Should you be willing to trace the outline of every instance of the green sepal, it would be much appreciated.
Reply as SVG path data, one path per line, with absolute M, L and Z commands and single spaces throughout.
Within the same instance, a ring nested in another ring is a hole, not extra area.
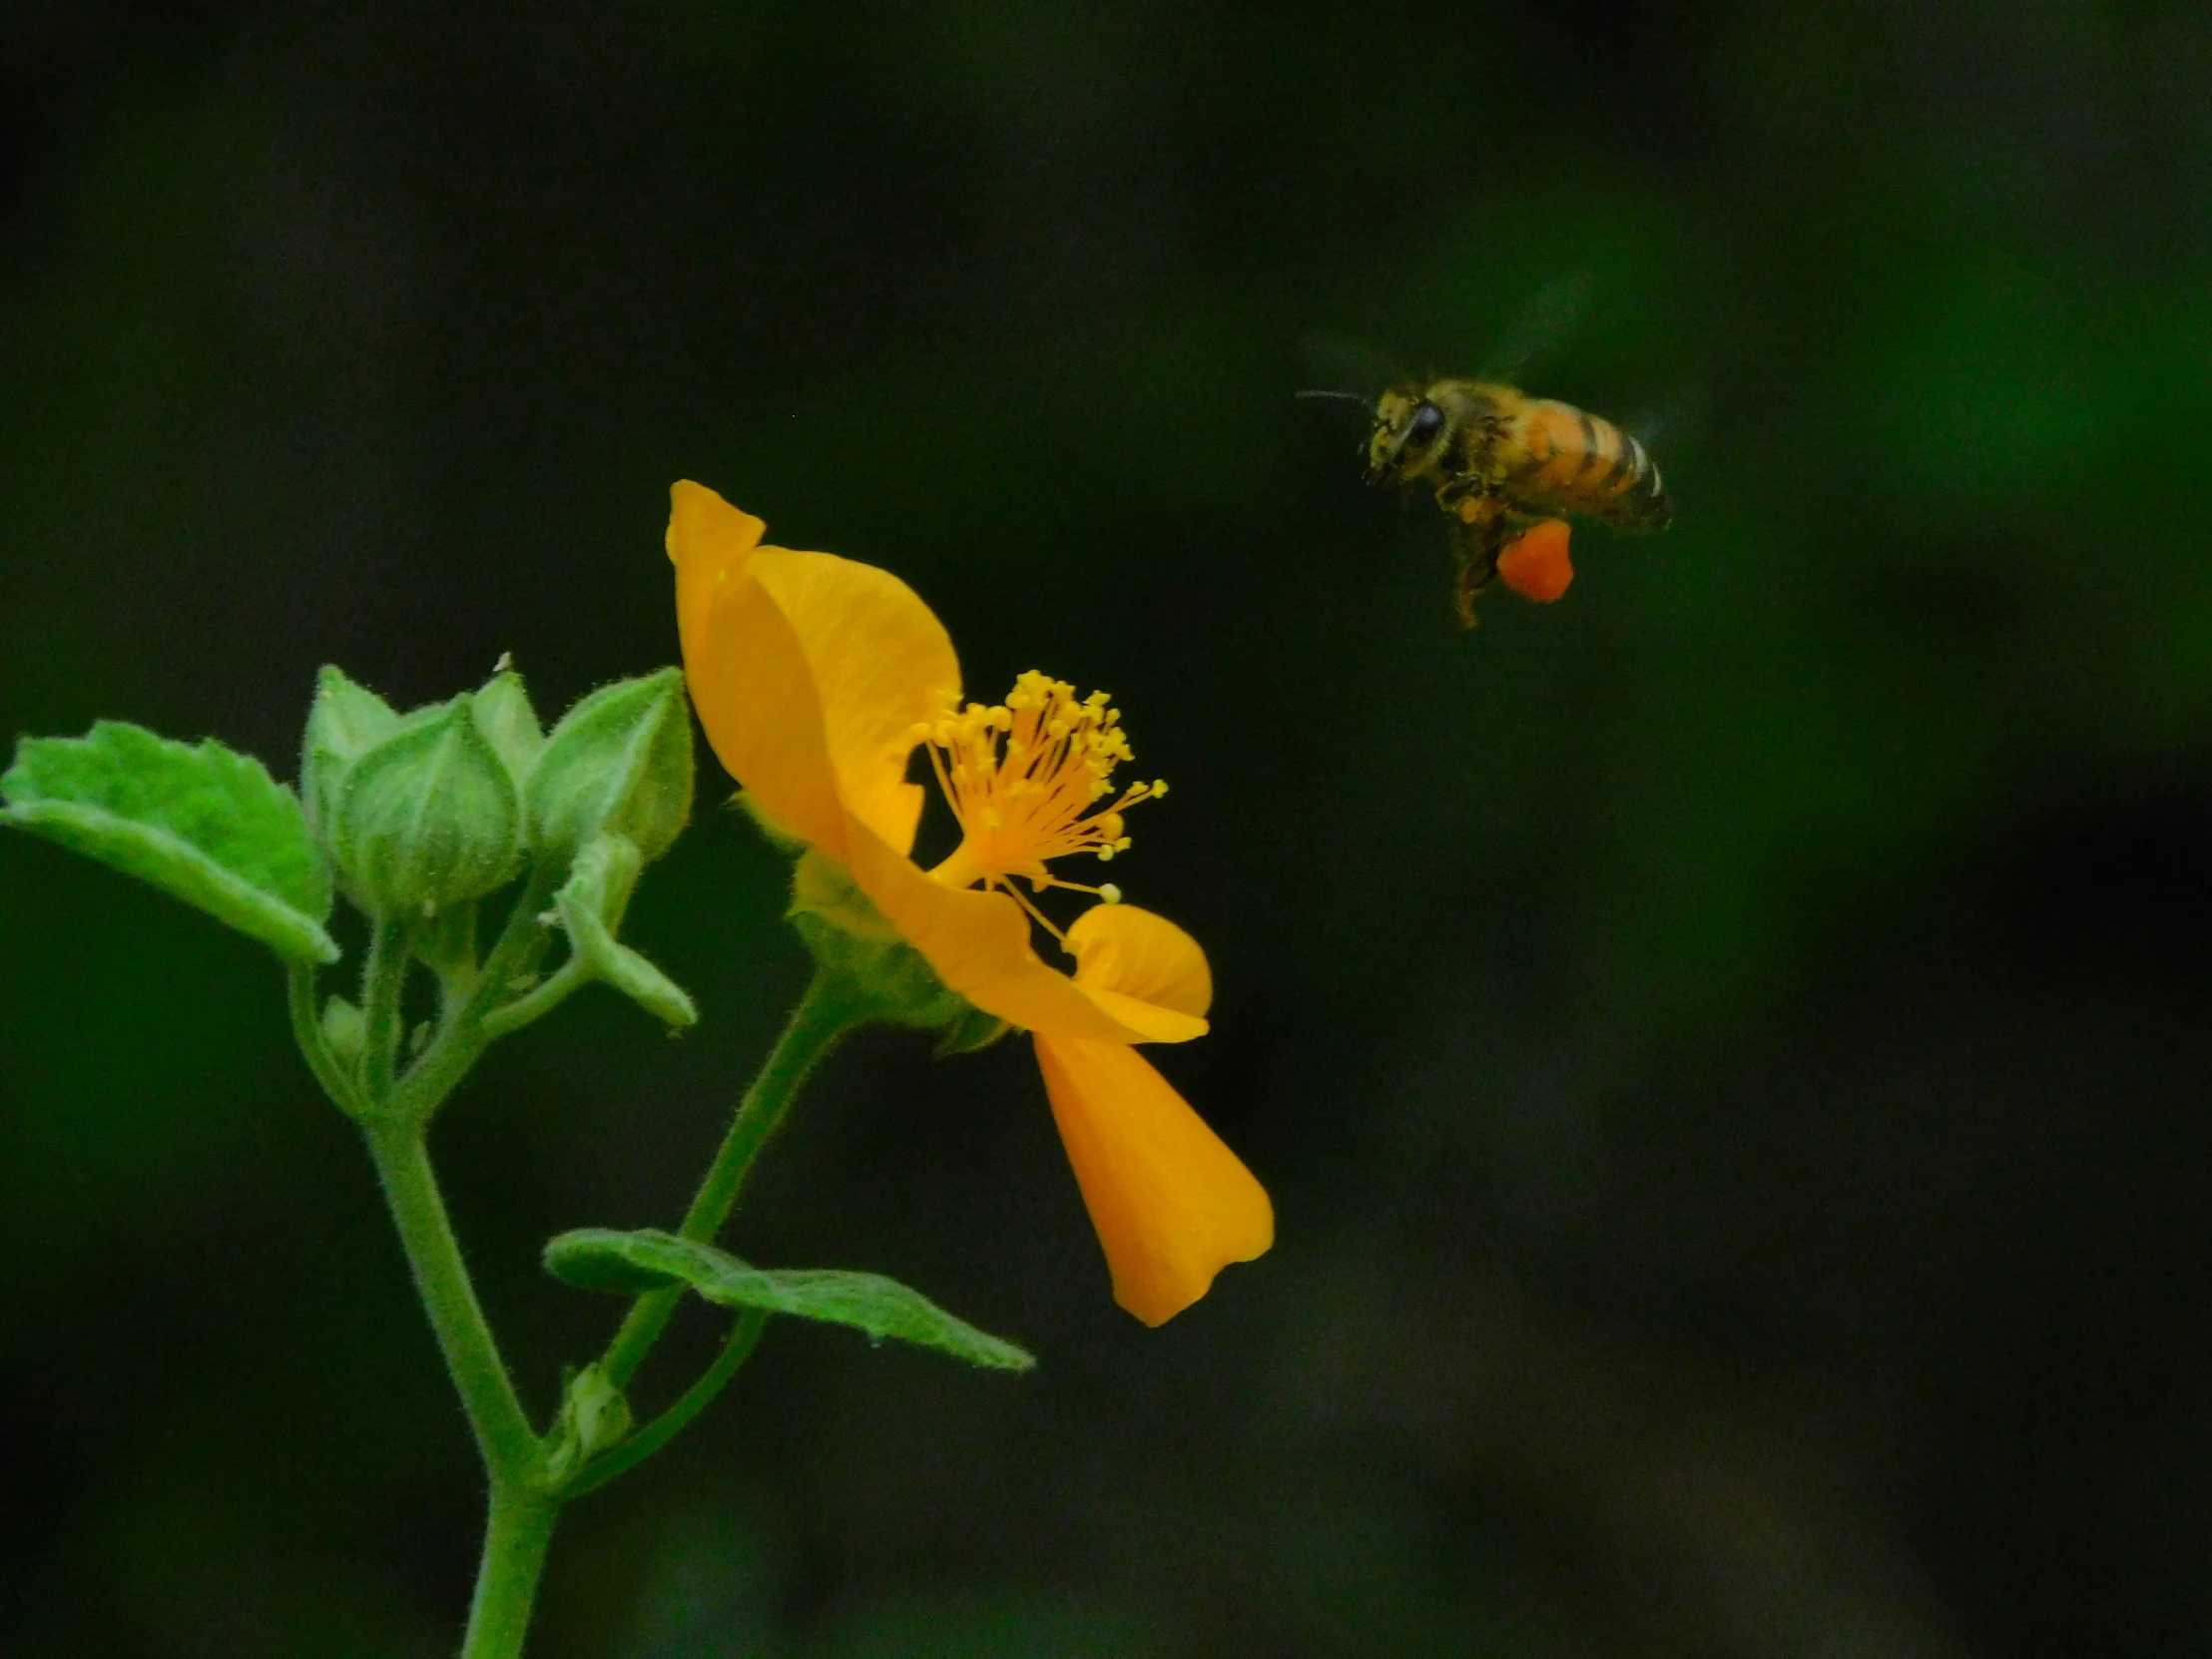
M 347 769 L 372 747 L 398 730 L 404 719 L 376 694 L 358 685 L 334 665 L 326 665 L 318 672 L 316 692 L 302 738 L 300 791 L 308 823 L 317 835 L 327 837 Z
M 581 1229 L 557 1236 L 546 1245 L 543 1262 L 553 1276 L 581 1289 L 634 1295 L 675 1285 L 686 1285 L 707 1301 L 726 1308 L 789 1315 L 851 1327 L 878 1341 L 889 1338 L 926 1347 L 977 1366 L 1025 1372 L 1035 1365 L 1033 1356 L 950 1315 L 911 1288 L 881 1275 L 841 1270 L 762 1270 L 711 1246 L 656 1230 Z
M 547 741 L 520 674 L 502 668 L 475 696 L 475 717 L 488 742 L 506 764 L 518 792 L 524 790 Z
M 565 1379 L 562 1399 L 548 1458 L 547 1476 L 557 1485 L 596 1454 L 612 1448 L 628 1436 L 634 1421 L 625 1394 L 594 1365 L 569 1373 Z
M 991 1019 L 943 982 L 924 956 L 907 943 L 837 861 L 810 848 L 795 865 L 793 899 L 787 915 L 824 974 L 841 980 L 866 1000 L 871 1018 L 909 1028 L 962 1033 L 961 1046 L 975 1046 L 976 1021 Z
M 1008 1021 L 968 1004 L 964 1013 L 943 1026 L 932 1052 L 934 1057 L 941 1058 L 980 1051 L 1005 1037 L 1012 1029 Z
M 644 861 L 639 849 L 624 836 L 602 833 L 587 844 L 575 861 L 569 878 L 554 899 L 575 956 L 586 972 L 628 996 L 676 1030 L 696 1024 L 698 1012 L 691 997 L 641 954 L 614 938 Z
M 434 915 L 498 888 L 518 871 L 522 861 L 520 798 L 512 776 L 475 717 L 474 698 L 466 694 L 408 719 L 346 766 L 333 819 L 323 833 L 348 897 L 371 916 Z
M 531 844 L 540 857 L 571 858 L 601 833 L 623 836 L 635 845 L 647 863 L 661 856 L 689 821 L 694 773 L 691 724 L 681 670 L 672 668 L 602 688 L 579 701 L 554 729 L 536 763 L 526 794 Z
M 261 763 L 209 739 L 196 747 L 171 742 L 133 724 L 102 721 L 82 739 L 24 739 L 0 785 L 0 821 L 68 846 L 180 898 L 297 963 L 332 963 L 339 951 L 323 927 L 332 905 L 328 874 L 313 842 L 297 796 L 272 779 Z

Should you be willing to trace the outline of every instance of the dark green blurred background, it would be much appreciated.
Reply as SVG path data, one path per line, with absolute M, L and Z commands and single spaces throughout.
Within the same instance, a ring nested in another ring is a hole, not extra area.
M 450 695 L 513 650 L 545 710 L 676 655 L 662 536 L 668 482 L 694 475 L 770 521 L 774 538 L 892 566 L 944 615 L 980 696 L 1031 665 L 1117 694 L 1143 763 L 1175 784 L 1116 877 L 1205 940 L 1221 986 L 1214 1035 L 1160 1060 L 1276 1194 L 1281 1244 L 1158 1334 L 1115 1311 L 1024 1044 L 948 1064 L 889 1034 L 842 1052 L 776 1149 L 730 1240 L 755 1260 L 886 1270 L 1044 1356 L 1025 1381 L 786 1328 L 701 1427 L 563 1525 L 534 1654 L 546 1659 L 2176 1655 L 2212 1651 L 2212 11 L 2183 4 L 1287 6 L 45 3 L 0 12 L 0 738 L 120 717 L 289 760 L 318 663 L 412 703 Z M 0 1650 L 12 1656 L 440 1655 L 454 1644 L 480 1522 L 473 1456 L 354 1140 L 290 1052 L 274 963 L 189 910 L 26 837 L 0 840 Z M 499 1051 L 440 1126 L 454 1207 L 533 1402 L 616 1311 L 540 1278 L 536 1246 L 562 1227 L 668 1223 L 803 975 L 770 853 L 713 805 L 642 891 L 630 933 L 697 993 L 707 1020 L 681 1043 L 603 991 Z M 1363 490 L 1349 411 L 1292 400 L 1307 335 L 1366 337 L 1411 366 L 1467 372 L 1548 281 L 1591 275 L 1580 324 L 1527 380 L 1608 414 L 1687 410 L 1654 436 L 1680 515 L 1663 542 L 1578 537 L 1579 584 L 1549 611 L 1496 594 L 1476 635 L 1452 630 L 1437 515 Z

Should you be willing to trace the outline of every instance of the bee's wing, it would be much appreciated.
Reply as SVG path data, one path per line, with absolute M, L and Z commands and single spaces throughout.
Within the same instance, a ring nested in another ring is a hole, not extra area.
M 1588 269 L 1577 269 L 1551 281 L 1524 303 L 1514 315 L 1485 365 L 1485 377 L 1516 383 L 1531 359 L 1556 346 L 1570 335 L 1595 283 Z
M 1311 332 L 1298 340 L 1297 351 L 1303 387 L 1309 391 L 1351 397 L 1372 406 L 1383 390 L 1405 377 L 1403 367 L 1371 342 L 1357 337 Z
M 1663 443 L 1671 455 L 1698 444 L 1709 425 L 1709 397 L 1705 381 L 1701 378 L 1685 382 L 1657 406 L 1645 409 L 1620 424 L 1650 451 Z

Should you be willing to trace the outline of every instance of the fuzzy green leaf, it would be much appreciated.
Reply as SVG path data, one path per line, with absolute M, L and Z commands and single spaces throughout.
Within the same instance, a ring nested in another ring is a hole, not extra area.
M 581 1229 L 555 1237 L 545 1248 L 545 1267 L 556 1277 L 579 1288 L 631 1294 L 684 1284 L 717 1306 L 789 1315 L 851 1327 L 876 1340 L 891 1338 L 929 1348 L 977 1366 L 1017 1371 L 1031 1370 L 1036 1361 L 1025 1351 L 984 1333 L 950 1315 L 907 1286 L 880 1275 L 842 1270 L 762 1270 L 715 1248 L 656 1230 Z
M 195 747 L 169 741 L 133 724 L 103 721 L 83 739 L 25 739 L 19 744 L 14 765 L 0 780 L 0 820 L 70 847 L 160 888 L 267 944 L 287 960 L 305 963 L 336 961 L 339 950 L 321 926 L 332 904 L 328 874 L 310 837 L 297 797 L 272 779 L 261 763 L 209 740 Z

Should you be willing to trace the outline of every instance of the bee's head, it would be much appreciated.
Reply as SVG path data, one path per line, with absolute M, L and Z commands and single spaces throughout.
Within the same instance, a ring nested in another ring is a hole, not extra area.
M 1425 395 L 1422 383 L 1408 382 L 1385 391 L 1376 406 L 1374 428 L 1369 444 L 1368 483 L 1375 484 L 1401 482 L 1433 470 L 1444 452 L 1448 422 L 1444 410 Z

